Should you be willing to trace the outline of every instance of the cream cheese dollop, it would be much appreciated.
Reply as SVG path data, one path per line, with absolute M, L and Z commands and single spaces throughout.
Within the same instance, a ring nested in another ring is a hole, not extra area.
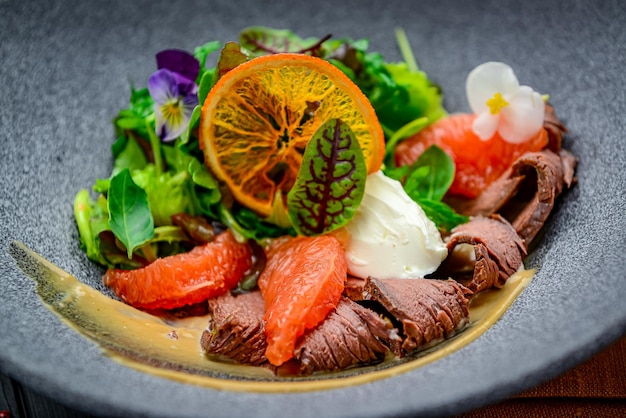
M 408 196 L 399 182 L 385 176 L 379 171 L 368 175 L 366 182 L 364 197 L 352 220 L 343 227 L 349 236 L 345 250 L 349 273 L 354 276 L 364 278 L 371 276 L 381 279 L 400 278 L 419 278 L 435 271 L 449 253 L 435 225 L 426 215 L 419 205 Z

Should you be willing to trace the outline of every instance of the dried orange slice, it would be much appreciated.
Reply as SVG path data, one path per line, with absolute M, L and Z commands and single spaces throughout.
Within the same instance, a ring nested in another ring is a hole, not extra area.
M 361 146 L 369 174 L 380 169 L 384 153 L 384 135 L 374 110 L 366 97 L 354 83 L 335 66 L 322 59 L 301 54 L 284 53 L 258 57 L 244 63 L 229 71 L 213 86 L 203 105 L 200 128 L 200 144 L 204 152 L 206 163 L 217 177 L 227 184 L 236 200 L 263 216 L 270 217 L 277 209 L 284 211 L 286 195 L 294 184 L 306 145 L 317 129 L 330 118 L 338 118 L 350 126 Z

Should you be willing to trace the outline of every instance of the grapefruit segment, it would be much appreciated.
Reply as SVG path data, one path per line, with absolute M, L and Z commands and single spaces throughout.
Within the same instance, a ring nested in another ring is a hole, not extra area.
M 326 318 L 329 312 L 336 307 L 342 293 L 347 275 L 347 267 L 343 248 L 337 239 L 330 235 L 314 237 L 283 238 L 277 240 L 267 249 L 267 265 L 257 281 L 265 302 L 266 312 L 264 316 L 267 343 L 266 356 L 272 365 L 280 365 L 292 358 L 296 341 L 306 330 L 314 327 Z
M 222 294 L 236 286 L 239 281 L 252 264 L 252 253 L 249 245 L 237 242 L 230 232 L 226 231 L 217 236 L 215 240 L 206 244 L 194 247 L 191 251 L 158 259 L 146 267 L 134 270 L 108 269 L 103 278 L 104 284 L 112 289 L 124 301 L 134 307 L 146 310 L 170 309 L 198 303 Z
M 513 144 L 505 141 L 497 133 L 490 139 L 486 141 L 481 140 L 472 130 L 472 124 L 477 115 L 471 114 L 456 114 L 439 120 L 413 136 L 404 140 L 397 145 L 395 152 L 395 161 L 397 166 L 413 163 L 430 145 L 437 145 L 450 155 L 456 165 L 456 175 L 448 193 L 471 198 L 475 198 L 490 184 L 504 173 L 518 157 L 527 152 L 538 151 L 546 147 L 548 143 L 547 132 L 543 129 L 534 137 L 525 143 Z

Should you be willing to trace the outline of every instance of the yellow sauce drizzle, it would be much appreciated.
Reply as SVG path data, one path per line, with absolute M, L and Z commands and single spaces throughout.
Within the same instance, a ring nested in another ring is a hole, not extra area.
M 101 346 L 105 354 L 114 360 L 129 367 L 158 376 L 182 382 L 221 390 L 259 392 L 300 392 L 330 389 L 366 383 L 404 373 L 441 358 L 461 348 L 476 339 L 498 320 L 532 279 L 534 270 L 521 270 L 510 278 L 502 289 L 482 292 L 473 298 L 470 305 L 470 324 L 461 332 L 443 342 L 404 359 L 391 358 L 378 365 L 355 368 L 338 372 L 318 374 L 312 376 L 287 378 L 275 376 L 267 369 L 211 360 L 204 355 L 200 346 L 200 336 L 207 324 L 207 317 L 197 317 L 182 319 L 167 319 L 147 314 L 115 300 L 84 284 L 68 273 L 43 258 L 20 243 L 14 242 L 11 251 L 19 265 L 37 284 L 37 292 L 46 306 L 59 316 L 64 323 Z

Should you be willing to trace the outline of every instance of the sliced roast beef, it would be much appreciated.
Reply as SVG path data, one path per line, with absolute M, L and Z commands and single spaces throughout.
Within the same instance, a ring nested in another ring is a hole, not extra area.
M 526 176 L 532 173 L 537 178 L 537 186 L 535 194 L 530 201 L 511 222 L 521 238 L 530 244 L 547 219 L 554 206 L 556 197 L 561 193 L 564 185 L 564 176 L 563 161 L 560 155 L 548 150 L 542 152 L 528 153 L 519 158 L 512 167 L 513 175 Z
M 396 354 L 402 356 L 410 352 L 441 340 L 450 336 L 468 323 L 469 313 L 468 304 L 471 291 L 454 280 L 414 279 L 390 279 L 382 280 L 370 277 L 366 280 L 364 288 L 364 299 L 378 302 L 401 328 L 402 343 L 397 348 Z
M 567 133 L 567 128 L 559 119 L 554 109 L 550 104 L 546 103 L 544 115 L 544 128 L 548 135 L 548 149 L 552 150 L 553 152 L 558 153 L 561 151 L 562 139 L 564 133 Z
M 564 184 L 567 188 L 571 187 L 576 180 L 575 175 L 575 169 L 578 161 L 577 157 L 568 150 L 562 149 L 559 153 L 562 162 L 563 174 L 563 180 Z
M 395 340 L 399 340 L 396 330 L 387 322 L 379 317 L 375 312 L 363 307 L 343 296 L 335 310 L 331 312 L 321 324 L 301 337 L 294 351 L 295 358 L 300 361 L 300 370 L 302 374 L 310 374 L 316 371 L 325 371 L 340 370 L 356 365 L 373 364 L 383 360 Z
M 264 301 L 259 291 L 234 296 L 229 293 L 209 301 L 209 309 L 210 317 L 207 330 L 203 332 L 201 339 L 201 345 L 207 354 L 227 357 L 239 363 L 255 365 L 269 365 L 265 356 L 266 338 L 263 329 Z
M 351 276 L 348 276 L 343 291 L 343 295 L 350 299 L 354 301 L 358 301 L 363 300 L 363 288 L 365 283 L 365 279 L 355 277 Z
M 522 155 L 503 176 L 493 183 L 476 199 L 469 201 L 450 201 L 457 211 L 469 216 L 489 216 L 495 213 L 499 213 L 511 223 L 520 236 L 527 244 L 531 242 L 544 224 L 553 208 L 556 197 L 560 194 L 564 187 L 569 187 L 574 181 L 574 172 L 577 160 L 569 151 L 561 150 L 558 154 L 546 149 L 539 152 L 533 152 Z
M 474 248 L 474 261 L 473 272 L 467 280 L 460 279 L 458 280 L 475 293 L 493 287 L 502 287 L 508 278 L 519 269 L 526 254 L 527 250 L 525 243 L 510 224 L 498 214 L 491 217 L 473 217 L 468 223 L 457 226 L 447 240 L 448 253 L 452 255 L 458 244 L 471 244 Z M 458 273 L 451 264 L 451 256 L 442 263 L 435 276 L 450 276 L 459 277 Z

